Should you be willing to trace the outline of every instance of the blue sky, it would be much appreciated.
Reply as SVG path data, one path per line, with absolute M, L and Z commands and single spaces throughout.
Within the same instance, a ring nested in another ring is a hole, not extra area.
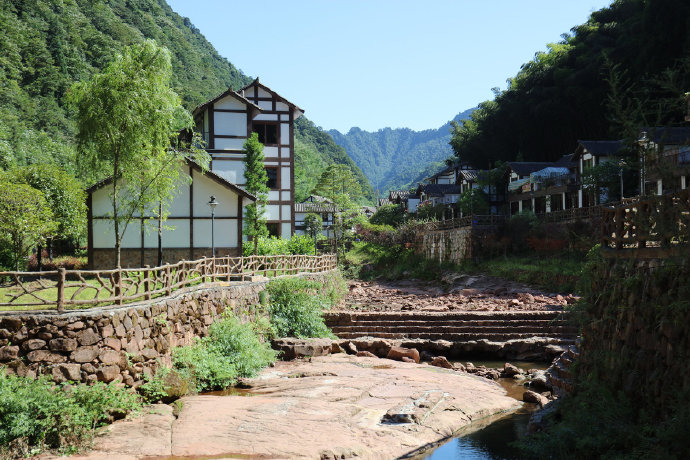
M 561 40 L 561 34 L 586 21 L 590 13 L 610 4 L 611 0 L 415 0 L 263 0 L 259 2 L 240 2 L 232 0 L 167 0 L 175 12 L 189 18 L 222 55 L 249 76 L 259 76 L 262 82 L 305 110 L 307 117 L 326 129 L 334 128 L 346 133 L 353 125 L 369 131 L 387 127 L 407 127 L 415 130 L 436 129 L 459 113 L 493 97 L 491 87 L 505 88 L 507 79 L 517 73 L 521 65 L 533 58 L 535 52 L 545 50 L 547 43 Z

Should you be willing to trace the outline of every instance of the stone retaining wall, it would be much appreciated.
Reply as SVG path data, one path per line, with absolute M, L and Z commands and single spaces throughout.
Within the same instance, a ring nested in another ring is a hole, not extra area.
M 41 374 L 51 374 L 54 381 L 108 382 L 118 379 L 128 385 L 140 384 L 144 375 L 153 372 L 160 363 L 169 364 L 173 347 L 191 344 L 194 338 L 206 336 L 209 325 L 227 309 L 231 309 L 240 319 L 251 320 L 255 313 L 252 306 L 259 303 L 259 292 L 265 289 L 268 279 L 253 282 L 215 283 L 180 291 L 170 297 L 126 306 L 96 308 L 62 313 L 50 312 L 0 312 L 0 366 L 6 366 L 6 371 L 33 378 Z M 328 274 L 305 274 L 299 275 L 320 280 Z
M 418 253 L 422 254 L 427 259 L 434 260 L 440 263 L 448 262 L 459 263 L 464 260 L 472 257 L 472 236 L 473 230 L 471 226 L 446 230 L 430 231 L 423 233 L 416 243 Z

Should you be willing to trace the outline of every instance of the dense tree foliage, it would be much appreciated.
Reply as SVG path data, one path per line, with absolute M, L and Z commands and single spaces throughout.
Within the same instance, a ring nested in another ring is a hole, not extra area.
M 85 194 L 80 183 L 71 175 L 58 166 L 47 164 L 38 164 L 13 169 L 0 174 L 0 180 L 17 184 L 26 184 L 41 192 L 47 201 L 49 206 L 53 213 L 57 226 L 54 233 L 50 236 L 78 241 L 85 236 L 86 222 L 86 211 Z
M 31 248 L 42 243 L 45 239 L 55 231 L 57 224 L 48 202 L 42 192 L 37 190 L 26 184 L 15 184 L 10 182 L 2 181 L 0 185 L 0 247 L 9 249 L 10 266 L 16 270 L 24 269 L 25 259 Z
M 328 131 L 338 145 L 343 146 L 349 155 L 362 170 L 371 183 L 381 196 L 386 195 L 388 190 L 406 188 L 437 172 L 439 164 L 453 153 L 449 143 L 451 136 L 451 124 L 447 123 L 440 128 L 421 131 L 416 131 L 406 128 L 393 129 L 389 128 L 380 129 L 376 132 L 368 132 L 356 127 L 344 135 L 335 129 Z M 469 117 L 471 109 L 455 115 L 454 121 L 459 122 Z M 430 163 L 437 163 L 431 168 L 426 167 Z M 420 177 L 421 168 L 427 173 Z
M 616 0 L 608 7 L 593 13 L 585 24 L 576 27 L 558 43 L 548 45 L 548 51 L 536 53 L 533 60 L 523 65 L 517 75 L 509 80 L 506 91 L 495 90 L 495 99 L 481 104 L 467 123 L 455 125 L 451 143 L 456 155 L 478 167 L 486 167 L 496 160 L 514 160 L 520 154 L 526 161 L 552 161 L 564 154 L 572 153 L 578 139 L 615 139 L 633 135 L 631 127 L 679 122 L 683 119 L 684 108 L 682 94 L 690 88 L 687 53 L 690 48 L 690 4 L 684 0 Z
M 151 40 L 128 47 L 102 72 L 93 75 L 90 80 L 78 82 L 73 85 L 68 99 L 76 109 L 77 137 L 80 163 L 88 169 L 109 172 L 115 241 L 116 261 L 119 267 L 121 242 L 128 225 L 136 213 L 149 214 L 158 210 L 163 202 L 168 203 L 179 183 L 181 163 L 186 155 L 185 151 L 170 149 L 182 129 L 191 129 L 193 124 L 191 116 L 182 106 L 178 96 L 170 87 L 172 68 L 169 52 Z M 199 155 L 202 164 L 208 164 L 207 154 Z
M 232 87 L 239 88 L 251 82 L 250 78 L 220 55 L 191 22 L 175 13 L 164 0 L 73 0 L 63 1 L 41 0 L 0 0 L 0 79 L 3 83 L 0 87 L 0 168 L 41 163 L 52 163 L 79 177 L 87 185 L 105 177 L 108 172 L 76 167 L 75 128 L 73 117 L 63 98 L 73 82 L 86 79 L 103 69 L 126 46 L 152 39 L 170 51 L 173 72 L 171 86 L 181 98 L 187 111 Z M 302 192 L 311 190 L 320 172 L 333 162 L 348 164 L 360 176 L 362 188 L 370 187 L 361 172 L 343 150 L 333 143 L 329 136 L 303 117 L 298 122 L 296 132 L 296 179 L 299 199 Z M 246 46 L 246 42 L 238 40 L 238 46 Z
M 188 109 L 233 85 L 237 87 L 251 80 L 219 55 L 192 24 L 172 11 L 164 0 L 75 0 L 60 2 L 45 0 L 26 0 L 22 1 L 0 0 L 0 47 L 3 51 L 0 61 L 0 140 L 0 166 L 7 167 L 13 164 L 56 163 L 71 173 L 77 173 L 86 183 L 102 178 L 104 172 L 75 168 L 74 125 L 63 97 L 74 81 L 85 79 L 104 68 L 125 46 L 151 39 L 168 48 L 172 55 L 172 87 L 180 96 Z

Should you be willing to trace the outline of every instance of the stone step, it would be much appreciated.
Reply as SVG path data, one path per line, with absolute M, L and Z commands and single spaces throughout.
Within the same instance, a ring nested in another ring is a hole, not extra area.
M 325 312 L 324 316 L 327 321 L 333 321 L 342 320 L 351 322 L 355 322 L 377 320 L 391 320 L 408 321 L 412 320 L 423 321 L 430 321 L 435 319 L 439 321 L 462 320 L 468 321 L 485 320 L 541 320 L 566 319 L 568 314 L 560 311 L 466 311 L 464 312 Z
M 485 340 L 501 342 L 509 340 L 522 339 L 527 339 L 535 337 L 540 337 L 564 339 L 571 343 L 574 338 L 572 335 L 532 333 L 478 333 L 474 334 L 466 333 L 423 332 L 412 332 L 412 333 L 364 332 L 360 333 L 346 332 L 335 334 L 341 339 L 353 339 L 363 337 L 370 337 L 388 339 L 413 339 L 436 340 L 442 340 L 454 342 L 461 342 L 481 340 Z
M 515 326 L 533 326 L 537 327 L 554 326 L 565 326 L 570 327 L 574 330 L 578 330 L 576 326 L 572 325 L 566 321 L 558 320 L 477 320 L 470 321 L 460 320 L 433 320 L 429 321 L 419 320 L 395 320 L 378 319 L 352 322 L 339 322 L 326 320 L 326 324 L 331 327 L 346 326 L 398 326 L 402 327 L 415 326 L 504 326 L 508 325 Z
M 397 326 L 381 325 L 357 325 L 355 326 L 335 326 L 331 329 L 336 335 L 340 333 L 366 333 L 370 332 L 405 333 L 437 332 L 446 333 L 474 333 L 478 334 L 497 333 L 514 333 L 549 334 L 576 335 L 576 330 L 570 327 L 564 326 L 552 326 L 546 325 L 542 327 L 530 326 L 514 326 L 510 325 L 492 326 L 460 326 L 450 325 L 438 327 L 423 325 L 401 325 Z

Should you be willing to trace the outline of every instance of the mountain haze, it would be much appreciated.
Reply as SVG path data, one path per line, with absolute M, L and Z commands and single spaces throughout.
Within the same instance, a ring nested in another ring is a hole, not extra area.
M 453 155 L 453 151 L 449 144 L 451 137 L 451 126 L 449 121 L 440 128 L 421 131 L 414 131 L 408 128 L 386 128 L 373 132 L 364 131 L 356 127 L 351 128 L 346 135 L 336 130 L 328 131 L 338 145 L 342 146 L 367 177 L 374 188 L 379 190 L 382 197 L 388 190 L 410 187 L 434 173 L 443 166 L 445 159 Z M 474 109 L 470 109 L 456 115 L 454 121 L 467 120 Z

